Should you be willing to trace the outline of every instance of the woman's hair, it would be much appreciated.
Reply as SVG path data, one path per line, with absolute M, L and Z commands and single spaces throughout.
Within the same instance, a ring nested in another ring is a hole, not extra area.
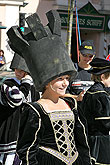
M 0 52 L 2 52 L 3 53 L 2 56 L 4 56 L 4 51 L 1 49 L 0 48 Z
M 101 76 L 102 75 L 93 75 L 92 73 L 91 78 L 91 80 L 97 82 L 101 82 L 102 81 Z M 107 73 L 103 73 L 105 77 L 105 79 L 108 79 L 109 75 L 110 77 L 110 72 L 105 72 Z

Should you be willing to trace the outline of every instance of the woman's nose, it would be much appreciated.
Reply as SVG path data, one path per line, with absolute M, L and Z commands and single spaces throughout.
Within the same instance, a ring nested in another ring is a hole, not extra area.
M 69 83 L 67 79 L 64 79 L 63 82 L 64 85 L 67 86 L 69 85 Z

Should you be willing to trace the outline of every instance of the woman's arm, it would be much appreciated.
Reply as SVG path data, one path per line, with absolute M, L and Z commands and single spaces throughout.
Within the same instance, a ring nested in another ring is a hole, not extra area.
M 20 122 L 21 120 L 20 124 L 19 135 L 17 147 L 17 152 L 19 156 L 20 160 L 22 160 L 22 165 L 28 165 L 26 164 L 33 165 L 37 165 L 38 163 L 38 161 L 36 159 L 36 152 L 38 136 L 38 133 L 40 129 L 41 124 L 41 120 L 39 112 L 33 107 L 31 106 L 33 105 L 24 105 L 22 108 L 22 112 Z

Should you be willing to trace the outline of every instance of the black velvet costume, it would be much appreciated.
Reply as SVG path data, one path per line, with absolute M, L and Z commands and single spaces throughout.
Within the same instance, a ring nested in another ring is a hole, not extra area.
M 93 158 L 94 162 L 101 164 L 110 164 L 110 98 L 108 94 L 104 89 L 106 87 L 101 83 L 95 83 L 87 92 L 84 97 L 82 103 L 82 107 L 84 111 L 85 116 L 87 120 L 88 126 L 88 136 L 89 144 L 91 152 L 92 160 Z
M 75 105 L 75 101 L 70 100 L 66 98 L 65 99 L 67 103 L 68 103 L 72 110 L 70 111 L 58 111 L 58 110 L 51 113 L 47 113 L 39 103 L 31 103 L 30 105 L 26 105 L 29 103 L 27 103 L 22 107 L 22 111 L 20 129 L 18 143 L 17 148 L 17 152 L 19 156 L 22 161 L 22 165 L 27 165 L 25 164 L 34 165 L 74 165 L 91 165 L 90 161 L 89 148 L 88 146 L 85 132 L 84 127 L 79 118 L 77 112 Z

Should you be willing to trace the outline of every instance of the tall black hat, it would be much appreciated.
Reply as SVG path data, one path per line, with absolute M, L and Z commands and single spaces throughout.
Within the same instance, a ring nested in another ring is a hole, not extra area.
M 82 54 L 88 54 L 95 55 L 96 54 L 95 49 L 94 43 L 93 40 L 84 40 L 86 41 L 82 42 L 81 47 L 80 45 L 79 49 Z
M 88 72 L 94 74 L 94 75 L 98 75 L 108 72 L 110 72 L 110 61 L 104 60 L 106 59 L 98 58 L 94 58 L 90 64 L 92 67 L 89 71 L 88 69 Z
M 10 68 L 11 69 L 13 70 L 18 69 L 22 70 L 29 73 L 29 70 L 25 61 L 25 59 L 18 54 L 16 53 L 14 53 L 14 56 L 11 63 Z
M 52 10 L 46 13 L 48 20 L 48 24 L 44 27 L 41 22 L 39 17 L 36 12 L 32 15 L 26 18 L 26 20 L 29 29 L 27 33 L 22 34 L 19 30 L 19 27 L 17 26 L 12 27 L 8 30 L 7 34 L 9 38 L 10 42 L 10 45 L 13 50 L 17 52 L 24 57 L 28 67 L 30 71 L 35 84 L 38 91 L 42 91 L 42 90 L 46 84 L 55 78 L 60 76 L 61 75 L 67 74 L 72 75 L 73 79 L 74 78 L 76 74 L 76 70 L 71 59 L 70 58 L 64 45 L 61 39 L 61 21 L 58 12 L 54 10 Z

